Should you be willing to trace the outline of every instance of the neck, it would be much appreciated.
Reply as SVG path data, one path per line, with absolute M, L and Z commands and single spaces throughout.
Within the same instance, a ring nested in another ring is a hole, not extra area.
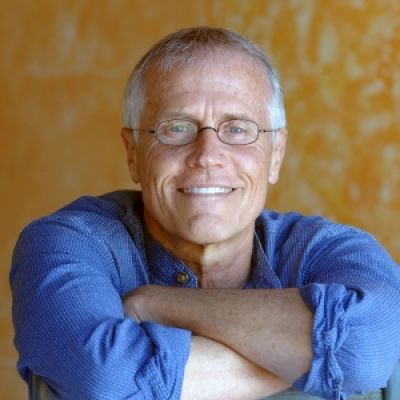
M 222 242 L 210 244 L 202 244 L 194 243 L 189 241 L 167 233 L 157 225 L 149 224 L 147 226 L 151 234 L 168 250 L 188 266 L 193 272 L 197 276 L 200 286 L 204 288 L 240 288 L 244 286 L 248 280 L 250 274 L 254 232 L 254 225 L 250 229 Z
M 201 287 L 208 288 L 240 288 L 244 286 L 249 278 L 251 267 L 252 245 L 252 237 L 250 243 L 230 244 L 217 244 L 198 246 L 200 245 L 192 245 L 187 247 L 188 251 L 186 255 L 179 257 L 197 276 Z

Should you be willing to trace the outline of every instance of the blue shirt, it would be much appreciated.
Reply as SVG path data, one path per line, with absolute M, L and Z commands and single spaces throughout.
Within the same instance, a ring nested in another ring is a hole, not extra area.
M 151 237 L 143 223 L 143 206 L 140 193 L 124 191 L 97 197 L 83 197 L 55 213 L 32 223 L 22 232 L 15 249 L 10 279 L 13 297 L 13 318 L 15 329 L 15 344 L 19 354 L 18 369 L 22 377 L 29 382 L 32 373 L 43 377 L 62 399 L 179 399 L 185 366 L 190 349 L 191 332 L 150 322 L 138 323 L 124 314 L 122 297 L 133 289 L 147 284 L 198 287 L 197 278 L 184 263 L 172 255 Z M 400 269 L 373 237 L 357 229 L 333 223 L 320 217 L 306 217 L 296 213 L 280 213 L 264 210 L 256 222 L 251 275 L 246 288 L 299 288 L 304 301 L 314 314 L 312 339 L 313 359 L 310 371 L 295 382 L 294 386 L 303 391 L 330 399 L 344 399 L 347 393 L 371 391 L 385 385 L 400 355 Z

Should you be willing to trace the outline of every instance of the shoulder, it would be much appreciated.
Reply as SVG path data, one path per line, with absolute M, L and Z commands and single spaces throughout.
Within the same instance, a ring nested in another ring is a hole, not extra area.
M 140 192 L 128 191 L 120 191 L 116 192 L 112 192 L 99 196 L 83 196 L 77 199 L 51 214 L 33 221 L 24 230 L 24 232 L 39 229 L 45 226 L 74 227 L 78 230 L 89 232 L 97 232 L 97 234 L 115 229 L 121 226 L 126 215 L 130 210 L 136 206 L 139 208 L 141 203 L 141 197 Z
M 349 225 L 336 223 L 326 218 L 319 216 L 306 216 L 295 212 L 281 213 L 270 210 L 264 210 L 256 222 L 256 233 L 262 246 L 271 259 L 287 254 L 301 258 L 317 255 L 324 257 L 328 254 L 335 254 L 339 251 L 344 254 L 351 252 L 373 252 L 382 254 L 383 248 L 370 233 Z
M 131 218 L 139 224 L 140 218 L 141 196 L 139 192 L 127 191 L 109 193 L 98 197 L 87 196 L 81 197 L 55 212 L 32 222 L 22 231 L 17 243 L 16 250 L 19 254 L 33 252 L 37 253 L 41 251 L 46 252 L 50 249 L 65 251 L 69 248 L 83 251 L 87 250 L 98 251 L 99 248 L 112 247 L 112 243 L 125 239 L 125 241 L 130 240 L 125 221 L 127 215 L 131 213 Z
M 336 223 L 328 219 L 318 216 L 307 216 L 297 213 L 281 213 L 265 210 L 257 220 L 256 233 L 272 268 L 280 275 L 285 283 L 300 286 L 306 281 L 310 275 L 321 277 L 322 275 L 330 273 L 341 277 L 340 279 L 358 274 L 375 276 L 385 274 L 397 280 L 400 272 L 397 265 L 384 248 L 371 234 L 356 227 Z
M 124 191 L 111 193 L 97 197 L 81 197 L 52 214 L 36 220 L 29 224 L 20 234 L 13 253 L 10 279 L 14 281 L 17 276 L 22 276 L 19 271 L 26 275 L 27 271 L 34 275 L 51 273 L 62 270 L 67 271 L 77 268 L 98 273 L 105 273 L 119 281 L 123 282 L 124 287 L 131 287 L 135 275 L 131 273 L 131 268 L 134 263 L 138 270 L 143 263 L 140 239 L 140 224 L 141 196 L 139 192 Z M 130 230 L 138 233 L 135 240 Z M 136 227 L 131 227 L 136 222 Z
M 49 216 L 51 218 L 75 218 L 83 220 L 88 219 L 92 221 L 110 222 L 123 220 L 125 214 L 131 209 L 139 209 L 141 205 L 141 193 L 134 191 L 115 191 L 99 196 L 84 196 L 79 198 L 55 212 L 55 213 Z
M 271 210 L 264 210 L 256 221 L 256 231 L 260 238 L 265 242 L 265 240 L 274 241 L 277 246 L 289 241 L 325 239 L 347 234 L 359 236 L 370 235 L 365 232 L 357 228 L 347 225 L 339 224 L 321 216 L 314 215 L 308 216 L 295 212 L 290 212 L 282 213 Z

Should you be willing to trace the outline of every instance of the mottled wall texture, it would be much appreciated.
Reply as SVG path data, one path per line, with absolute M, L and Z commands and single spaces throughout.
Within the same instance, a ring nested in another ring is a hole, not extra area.
M 400 2 L 396 0 L 268 0 L 261 1 L 219 0 L 190 1 L 184 0 L 109 0 L 87 1 L 71 0 L 2 0 L 0 4 L 1 60 L 0 120 L 1 126 L 0 187 L 1 191 L 0 262 L 0 399 L 26 399 L 26 390 L 15 371 L 16 354 L 12 346 L 11 303 L 7 279 L 12 248 L 19 232 L 28 221 L 50 212 L 81 194 L 96 194 L 121 188 L 131 187 L 119 135 L 123 86 L 133 65 L 147 48 L 163 35 L 179 28 L 201 24 L 218 25 L 234 29 L 257 42 L 271 54 L 281 74 L 286 100 L 290 133 L 287 157 L 280 181 L 271 194 L 267 205 L 280 210 L 297 210 L 310 214 L 323 214 L 336 220 L 366 228 L 382 241 L 396 260 L 400 261 L 400 26 Z

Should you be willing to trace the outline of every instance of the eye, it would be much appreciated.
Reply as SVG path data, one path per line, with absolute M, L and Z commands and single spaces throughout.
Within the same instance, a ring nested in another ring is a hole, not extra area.
M 191 133 L 197 129 L 195 125 L 190 121 L 180 120 L 171 120 L 173 121 L 168 121 L 165 125 L 165 129 L 167 133 L 172 134 L 186 134 Z
M 236 134 L 245 133 L 246 131 L 247 130 L 240 126 L 231 126 L 230 129 L 230 133 Z
M 251 130 L 251 123 L 250 125 L 247 121 L 239 120 L 230 120 L 222 123 L 220 127 L 226 134 L 235 135 L 239 135 L 248 134 Z
M 185 124 L 172 124 L 169 129 L 173 132 L 176 133 L 183 133 L 187 131 L 188 131 L 188 126 Z
M 157 138 L 161 143 L 168 144 L 177 145 L 181 145 L 189 143 L 194 140 L 197 134 L 197 126 L 194 122 L 186 120 L 168 120 L 160 123 L 157 127 L 155 132 Z

